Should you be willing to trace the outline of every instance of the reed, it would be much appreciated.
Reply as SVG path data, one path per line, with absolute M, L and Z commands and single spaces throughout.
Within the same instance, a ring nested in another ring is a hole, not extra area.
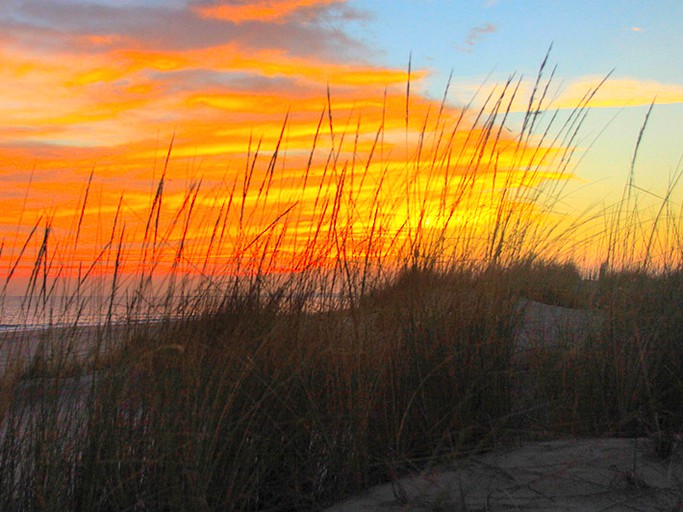
M 379 127 L 365 162 L 358 157 L 359 133 L 337 127 L 330 92 L 307 158 L 289 197 L 279 195 L 277 168 L 284 165 L 287 118 L 272 153 L 264 157 L 260 140 L 250 148 L 241 177 L 206 196 L 200 181 L 192 184 L 179 201 L 167 198 L 167 172 L 174 156 L 172 142 L 139 234 L 125 221 L 122 197 L 105 241 L 88 263 L 71 266 L 83 237 L 92 176 L 85 187 L 73 232 L 60 241 L 48 216 L 39 219 L 7 262 L 3 301 L 22 267 L 29 268 L 18 330 L 2 333 L 4 371 L 0 387 L 0 506 L 1 510 L 306 510 L 318 508 L 375 483 L 392 480 L 409 471 L 516 440 L 550 435 L 675 434 L 680 428 L 682 387 L 680 222 L 671 222 L 673 181 L 652 224 L 641 225 L 631 177 L 616 213 L 600 212 L 611 221 L 605 267 L 593 280 L 558 248 L 576 232 L 553 217 L 571 168 L 573 146 L 592 93 L 557 127 L 555 115 L 545 114 L 550 81 L 544 60 L 520 130 L 513 138 L 504 134 L 520 84 L 513 78 L 477 112 L 446 113 L 445 100 L 437 114 L 413 120 L 410 93 L 406 94 L 406 152 L 414 155 L 398 175 L 380 160 L 384 126 Z M 520 358 L 516 345 L 522 297 L 558 306 L 592 308 L 606 319 L 582 345 L 565 340 L 552 347 L 537 347 Z M 621 248 L 645 231 L 645 255 L 638 265 Z M 31 329 L 32 317 L 46 321 L 47 329 Z M 474 206 L 485 204 L 486 216 L 473 217 Z M 85 322 L 91 306 L 101 321 Z M 329 124 L 329 147 L 322 141 L 324 124 Z

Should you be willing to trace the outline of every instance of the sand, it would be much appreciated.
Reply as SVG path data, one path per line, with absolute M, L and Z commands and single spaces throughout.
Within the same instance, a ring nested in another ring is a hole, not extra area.
M 577 309 L 550 305 L 522 298 L 517 305 L 520 316 L 515 333 L 515 347 L 519 355 L 523 355 L 525 351 L 541 348 L 580 347 L 591 340 L 592 336 L 598 333 L 606 319 L 605 314 L 600 311 L 588 309 Z
M 498 449 L 489 453 L 468 458 L 377 487 L 330 508 L 326 512 L 413 511 L 531 511 L 666 511 L 683 510 L 683 458 L 678 450 L 668 459 L 655 455 L 652 441 L 648 439 L 607 439 L 573 439 L 532 443 L 523 446 Z

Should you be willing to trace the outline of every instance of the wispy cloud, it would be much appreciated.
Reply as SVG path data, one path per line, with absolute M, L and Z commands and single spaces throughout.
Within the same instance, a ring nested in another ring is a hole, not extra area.
M 559 79 L 550 84 L 543 100 L 542 110 L 551 109 L 572 109 L 582 104 L 594 92 L 588 103 L 589 108 L 617 108 L 650 105 L 653 101 L 657 104 L 670 104 L 683 103 L 683 86 L 676 84 L 669 84 L 656 81 L 631 78 L 609 78 L 595 91 L 596 87 L 604 81 L 604 76 L 590 75 L 563 82 Z M 503 94 L 504 85 L 500 83 L 483 83 L 475 81 L 471 82 L 454 84 L 452 88 L 455 99 L 463 104 L 471 102 L 476 106 L 481 104 L 488 96 L 497 97 Z M 530 78 L 521 78 L 509 86 L 504 97 L 505 108 L 508 108 L 508 101 L 512 101 L 509 110 L 513 112 L 526 112 L 529 107 L 529 99 L 534 89 L 534 80 Z M 541 97 L 537 93 L 536 102 Z
M 611 107 L 629 107 L 647 105 L 653 102 L 660 104 L 668 104 L 683 103 L 683 86 L 676 84 L 669 84 L 651 80 L 645 80 L 625 77 L 609 79 L 601 86 L 590 103 L 592 108 Z M 569 108 L 575 106 L 586 93 L 590 89 L 600 82 L 601 77 L 595 76 L 586 76 L 573 81 L 566 86 L 555 103 L 557 107 Z
M 487 34 L 495 33 L 497 31 L 497 27 L 491 23 L 486 23 L 473 28 L 468 32 L 461 50 L 468 52 L 472 52 L 479 41 Z

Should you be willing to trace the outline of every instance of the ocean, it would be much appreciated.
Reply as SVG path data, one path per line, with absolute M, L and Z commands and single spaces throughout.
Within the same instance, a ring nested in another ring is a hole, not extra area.
M 86 326 L 100 325 L 108 322 L 119 323 L 130 319 L 133 311 L 129 303 L 115 302 L 110 305 L 110 297 L 90 296 L 73 297 L 73 296 L 52 297 L 46 300 L 38 297 L 30 297 L 14 295 L 0 296 L 0 331 L 10 331 L 18 329 L 69 326 L 77 325 Z M 136 318 L 153 320 L 161 314 L 149 305 L 145 305 L 144 312 L 138 314 Z

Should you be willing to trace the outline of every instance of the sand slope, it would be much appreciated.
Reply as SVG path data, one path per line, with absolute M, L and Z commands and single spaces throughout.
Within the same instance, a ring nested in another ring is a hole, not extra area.
M 452 510 L 457 511 L 664 511 L 683 510 L 683 459 L 677 450 L 671 458 L 666 459 L 656 456 L 650 439 L 608 439 L 563 440 L 533 443 L 520 447 L 500 449 L 490 453 L 476 456 L 409 477 L 392 484 L 385 484 L 328 509 L 327 512 L 361 512 L 381 510 L 422 511 Z

